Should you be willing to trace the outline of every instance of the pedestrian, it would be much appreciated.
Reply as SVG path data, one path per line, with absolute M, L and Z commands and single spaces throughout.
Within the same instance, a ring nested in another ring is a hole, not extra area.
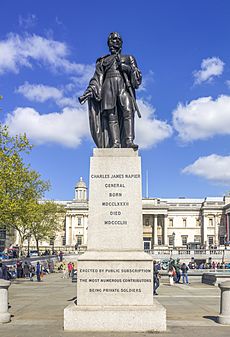
M 188 269 L 189 269 L 185 263 L 183 263 L 181 267 L 182 275 L 183 284 L 187 283 L 186 284 L 190 283 L 188 281 Z
M 176 273 L 175 269 L 173 265 L 170 265 L 169 267 L 168 274 L 169 278 L 169 282 L 171 286 L 174 285 L 174 278 L 176 274 Z
M 33 281 L 34 271 L 35 271 L 33 266 L 32 265 L 31 263 L 29 266 L 29 277 L 30 281 Z
M 154 295 L 158 295 L 159 294 L 155 291 L 159 288 L 160 282 L 159 266 L 159 264 L 158 266 L 155 260 L 153 262 L 153 282 L 154 280 L 153 285 L 153 293 Z
M 63 253 L 64 252 L 60 251 L 59 256 L 59 261 L 62 262 L 63 260 Z
M 18 260 L 16 263 L 17 273 L 17 278 L 22 278 L 23 274 L 22 261 Z
M 4 265 L 1 261 L 0 263 L 0 279 L 9 280 L 11 279 L 11 276 L 6 265 Z
M 25 261 L 23 268 L 23 273 L 25 278 L 29 278 L 29 266 L 27 262 Z
M 62 271 L 62 278 L 67 278 L 67 269 L 65 264 L 63 264 Z
M 178 258 L 175 263 L 174 266 L 176 274 L 175 273 L 174 279 L 175 283 L 180 283 L 181 274 L 180 271 L 180 259 Z
M 69 262 L 68 265 L 68 276 L 70 277 L 72 273 L 73 267 L 73 266 L 72 262 Z
M 41 280 L 41 266 L 38 260 L 36 267 L 36 271 L 37 281 L 40 282 Z

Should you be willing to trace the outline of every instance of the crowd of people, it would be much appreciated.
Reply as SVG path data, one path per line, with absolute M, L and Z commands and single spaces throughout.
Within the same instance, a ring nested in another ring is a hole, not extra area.
M 37 281 L 40 282 L 43 276 L 46 274 L 52 273 L 54 270 L 54 264 L 53 260 L 49 259 L 51 260 L 43 260 L 42 262 L 38 261 L 33 263 L 31 261 L 27 261 L 17 260 L 15 264 L 10 265 L 10 266 L 0 262 L 0 278 L 7 280 L 24 278 L 33 281 L 35 276 L 36 276 Z

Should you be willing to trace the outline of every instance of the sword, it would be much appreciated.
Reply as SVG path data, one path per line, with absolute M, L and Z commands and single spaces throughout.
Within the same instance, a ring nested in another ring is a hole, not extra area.
M 125 81 L 125 84 L 131 97 L 133 105 L 134 105 L 134 108 L 137 113 L 138 117 L 141 118 L 141 114 L 137 104 L 136 99 L 133 92 L 131 83 L 130 82 L 128 76 L 122 69 L 120 58 L 120 56 L 121 55 L 117 54 L 118 65 L 123 76 Z

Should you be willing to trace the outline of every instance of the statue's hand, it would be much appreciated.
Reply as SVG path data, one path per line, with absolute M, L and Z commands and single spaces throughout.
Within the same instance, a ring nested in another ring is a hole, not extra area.
M 85 93 L 77 99 L 79 100 L 79 101 L 82 106 L 89 98 L 93 96 L 92 92 L 90 91 L 89 91 Z

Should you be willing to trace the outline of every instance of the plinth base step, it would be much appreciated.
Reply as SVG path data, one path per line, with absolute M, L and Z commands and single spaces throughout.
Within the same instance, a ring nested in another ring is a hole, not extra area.
M 64 309 L 64 330 L 67 331 L 119 331 L 130 331 L 134 332 L 159 331 L 159 332 L 166 331 L 166 309 L 158 302 L 154 299 L 153 305 L 145 306 L 79 306 L 73 303 Z

